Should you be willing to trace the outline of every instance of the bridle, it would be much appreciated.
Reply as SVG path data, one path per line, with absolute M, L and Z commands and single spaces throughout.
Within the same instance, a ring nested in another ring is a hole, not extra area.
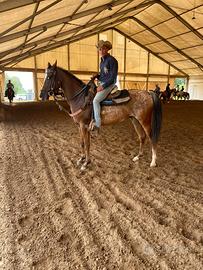
M 45 79 L 48 80 L 50 85 L 48 90 L 47 92 L 49 96 L 55 96 L 59 91 L 60 88 L 62 91 L 61 85 L 61 81 L 57 80 L 57 70 L 52 68 L 52 70 L 48 69 L 47 68 L 46 74 L 47 74 Z
M 56 68 L 51 67 L 46 70 L 46 75 L 45 80 L 46 80 L 48 84 L 47 86 L 48 90 L 47 92 L 48 96 L 53 96 L 55 103 L 58 105 L 59 109 L 64 111 L 70 115 L 72 117 L 76 116 L 78 114 L 83 110 L 81 109 L 80 109 L 74 113 L 72 113 L 66 110 L 63 106 L 59 104 L 59 101 L 57 97 L 57 93 L 58 93 L 60 89 L 64 97 L 65 96 L 62 87 L 62 83 L 61 81 L 57 79 L 57 72 Z M 76 94 L 69 98 L 69 101 L 71 101 L 78 97 L 79 97 L 85 90 L 87 94 L 91 86 L 90 85 L 92 82 L 92 80 L 90 80 L 87 85 L 85 83 L 82 87 L 82 89 L 79 89 L 79 91 L 75 93 Z
M 46 74 L 45 81 L 47 78 L 48 82 L 50 79 L 50 83 L 49 90 L 47 92 L 49 96 L 53 96 L 57 94 L 59 91 L 61 89 L 64 95 L 64 93 L 62 88 L 62 84 L 60 80 L 57 80 L 57 71 L 56 69 L 52 67 L 52 68 L 46 70 Z M 93 82 L 91 78 L 90 81 L 86 84 L 84 83 L 81 89 L 77 92 L 71 97 L 69 97 L 69 101 L 73 100 L 81 94 L 82 94 L 83 91 L 87 91 L 92 83 Z

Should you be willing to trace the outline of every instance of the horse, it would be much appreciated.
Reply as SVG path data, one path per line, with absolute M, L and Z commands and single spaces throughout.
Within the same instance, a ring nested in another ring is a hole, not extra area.
M 177 93 L 180 91 L 176 89 L 175 89 L 172 94 L 172 98 L 175 99 L 176 99 L 177 95 Z
M 183 96 L 184 100 L 189 100 L 190 98 L 190 94 L 187 92 L 182 92 L 184 93 Z
M 160 98 L 161 99 L 162 98 L 163 99 L 163 103 L 168 102 L 169 102 L 171 97 L 172 93 L 175 93 L 176 89 L 174 88 L 175 89 L 170 89 L 170 92 L 169 92 L 166 90 L 162 92 L 161 91 Z
M 178 91 L 176 95 L 178 100 L 183 98 L 185 100 L 189 100 L 190 96 L 188 92 L 180 91 Z
M 71 111 L 69 114 L 78 125 L 81 139 L 82 154 L 77 163 L 81 170 L 85 170 L 90 162 L 90 124 L 92 119 L 93 111 L 92 101 L 96 93 L 94 81 L 90 80 L 87 85 L 69 71 L 57 66 L 57 61 L 52 66 L 49 62 L 46 71 L 44 83 L 41 91 L 43 94 L 43 100 L 46 100 L 48 95 L 53 95 L 55 99 L 55 93 L 58 93 L 61 88 Z M 116 124 L 130 118 L 139 138 L 139 152 L 133 159 L 134 162 L 140 159 L 143 154 L 143 147 L 146 137 L 148 137 L 151 143 L 152 157 L 150 167 L 156 166 L 157 152 L 157 145 L 161 127 L 162 117 L 162 109 L 160 100 L 155 93 L 141 90 L 143 91 L 129 91 L 130 95 L 130 100 L 122 104 L 118 104 L 113 106 L 102 106 L 101 115 L 101 121 L 102 125 Z
M 12 103 L 13 99 L 15 96 L 14 90 L 10 87 L 6 89 L 8 90 L 5 91 L 5 97 L 8 97 L 9 101 L 9 103 Z

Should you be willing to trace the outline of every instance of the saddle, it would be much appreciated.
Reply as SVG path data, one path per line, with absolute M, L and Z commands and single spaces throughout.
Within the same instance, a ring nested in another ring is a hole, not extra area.
M 5 92 L 5 97 L 15 97 L 15 94 L 13 89 L 11 88 L 7 88 Z
M 116 105 L 124 103 L 129 102 L 131 98 L 129 94 L 128 90 L 124 89 L 122 90 L 118 90 L 114 92 L 109 94 L 106 99 L 101 102 L 101 105 L 105 106 L 109 106 Z

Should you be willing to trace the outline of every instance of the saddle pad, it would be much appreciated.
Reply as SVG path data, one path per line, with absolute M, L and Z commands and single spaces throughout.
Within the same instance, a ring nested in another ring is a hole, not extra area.
M 109 106 L 116 105 L 113 101 L 112 99 L 107 99 L 101 102 L 101 106 Z
M 101 105 L 110 106 L 124 103 L 128 102 L 131 98 L 128 91 L 125 88 L 124 90 L 118 91 L 116 92 L 120 92 L 119 95 L 117 93 L 116 97 L 108 99 L 110 98 L 107 97 L 103 102 L 102 100 Z

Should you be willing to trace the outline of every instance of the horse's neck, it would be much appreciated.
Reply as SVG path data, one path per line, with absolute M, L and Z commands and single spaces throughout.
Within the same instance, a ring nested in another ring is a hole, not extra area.
M 62 88 L 64 92 L 64 93 L 68 100 L 69 100 L 79 92 L 82 88 L 82 87 L 79 82 L 75 78 L 70 75 L 65 73 L 65 72 L 60 71 L 59 76 L 63 77 L 62 78 L 61 83 L 62 81 Z

